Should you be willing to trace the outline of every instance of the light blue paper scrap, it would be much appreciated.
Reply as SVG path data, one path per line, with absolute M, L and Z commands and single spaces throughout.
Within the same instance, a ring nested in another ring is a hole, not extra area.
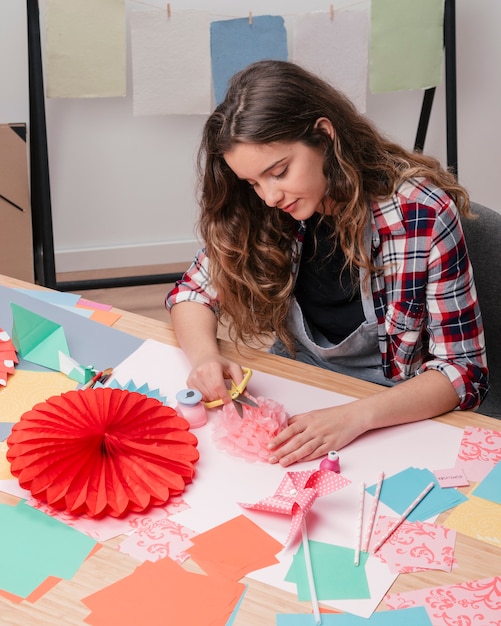
M 212 22 L 210 27 L 211 45 L 211 57 L 215 99 L 217 104 L 221 103 L 227 90 L 229 79 L 237 72 L 254 62 L 266 59 L 287 60 L 288 56 L 287 43 L 287 35 L 283 18 L 279 16 L 264 16 L 253 17 L 252 22 L 247 18 L 232 19 Z
M 73 310 L 73 309 L 81 298 L 81 295 L 73 294 L 69 292 L 49 291 L 34 289 L 15 288 L 16 290 L 29 296 L 57 306 L 61 306 Z
M 68 292 L 48 291 L 33 289 L 14 288 L 15 290 L 41 301 L 57 306 L 68 311 L 79 315 L 83 317 L 90 318 L 93 313 L 91 309 L 80 308 L 77 305 L 81 298 L 80 295 Z
M 437 479 L 431 470 L 411 467 L 384 479 L 379 500 L 401 515 L 414 500 L 426 487 L 430 482 L 434 482 L 435 485 L 425 497 L 408 515 L 407 521 L 424 521 L 434 517 L 445 511 L 466 501 L 467 497 L 454 488 L 441 489 Z M 376 484 L 367 487 L 367 492 L 374 496 Z
M 168 400 L 166 396 L 161 394 L 159 389 L 150 389 L 150 388 L 147 382 L 138 387 L 133 380 L 129 380 L 125 385 L 120 384 L 116 379 L 112 379 L 108 384 L 103 384 L 98 382 L 97 381 L 93 388 L 106 387 L 120 389 L 125 389 L 131 392 L 136 392 L 146 396 L 157 400 L 167 406 L 168 404 Z
M 501 461 L 498 461 L 497 463 L 473 491 L 472 494 L 480 498 L 499 504 L 501 504 Z
M 12 430 L 14 423 L 8 422 L 0 422 L 0 441 L 4 441 L 10 434 Z
M 403 609 L 374 612 L 369 619 L 346 613 L 321 613 L 322 626 L 400 626 L 404 625 L 413 626 L 432 626 L 432 623 L 424 607 L 419 606 Z M 276 626 L 311 626 L 315 623 L 312 614 L 278 614 L 276 617 Z

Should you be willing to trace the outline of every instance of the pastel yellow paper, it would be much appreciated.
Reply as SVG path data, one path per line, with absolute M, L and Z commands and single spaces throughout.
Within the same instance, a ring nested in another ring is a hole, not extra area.
M 6 441 L 2 441 L 0 444 L 0 480 L 6 480 L 14 478 L 10 471 L 10 464 L 6 458 L 6 454 L 8 449 Z
M 371 0 L 370 79 L 370 88 L 373 93 L 429 88 L 437 85 L 441 82 L 444 53 L 443 42 L 444 0 Z
M 448 528 L 453 529 L 463 534 L 501 548 L 501 505 L 470 495 L 468 501 L 461 504 L 455 508 L 442 525 Z
M 16 369 L 15 373 L 9 376 L 7 386 L 0 388 L 0 422 L 17 422 L 23 413 L 32 409 L 35 404 L 44 402 L 50 397 L 76 388 L 78 383 L 59 372 L 39 372 Z
M 126 91 L 126 33 L 125 0 L 47 0 L 46 14 L 47 34 L 47 97 L 67 97 L 71 98 L 124 96 Z

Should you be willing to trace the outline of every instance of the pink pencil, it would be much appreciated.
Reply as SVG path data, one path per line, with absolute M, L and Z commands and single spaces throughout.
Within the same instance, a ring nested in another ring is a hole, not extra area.
M 370 540 L 372 533 L 374 525 L 382 485 L 384 478 L 384 472 L 381 472 L 379 476 L 374 497 L 371 508 L 366 533 L 363 544 L 362 551 L 367 552 L 369 547 Z
M 432 480 L 427 486 L 416 498 L 402 514 L 394 524 L 390 527 L 386 533 L 380 540 L 376 546 L 373 550 L 373 553 L 377 552 L 386 541 L 407 517 L 412 511 L 424 498 L 433 487 L 435 483 Z
M 362 481 L 360 484 L 359 501 L 359 507 L 357 519 L 356 530 L 356 545 L 354 559 L 354 565 L 359 566 L 362 534 L 363 520 L 364 503 L 365 489 L 365 482 Z

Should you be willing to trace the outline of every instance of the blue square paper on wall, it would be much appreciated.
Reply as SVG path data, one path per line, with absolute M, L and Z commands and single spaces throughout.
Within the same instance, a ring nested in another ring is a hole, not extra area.
M 229 79 L 237 72 L 254 62 L 267 59 L 284 60 L 288 59 L 287 42 L 287 35 L 283 18 L 279 16 L 258 16 L 251 18 L 243 18 L 211 22 L 210 31 L 212 72 L 216 105 L 224 99 Z

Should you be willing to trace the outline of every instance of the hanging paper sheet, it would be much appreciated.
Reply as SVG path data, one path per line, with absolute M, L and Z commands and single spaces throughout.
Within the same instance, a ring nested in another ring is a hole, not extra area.
M 287 35 L 283 18 L 279 16 L 257 16 L 252 18 L 246 18 L 218 21 L 212 22 L 210 26 L 212 70 L 216 103 L 219 104 L 224 98 L 227 88 L 229 79 L 238 71 L 244 68 L 251 63 L 265 59 L 287 60 L 288 56 L 287 45 Z

